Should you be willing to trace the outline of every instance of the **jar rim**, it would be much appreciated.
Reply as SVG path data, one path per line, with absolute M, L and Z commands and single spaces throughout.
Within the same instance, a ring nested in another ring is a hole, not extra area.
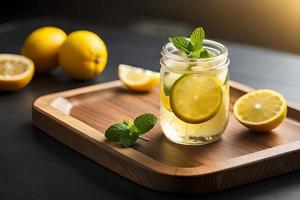
M 174 72 L 174 73 L 191 74 L 205 74 L 214 71 L 220 71 L 229 66 L 230 62 L 230 59 L 227 59 L 223 62 L 218 64 L 211 67 L 207 67 L 199 68 L 196 70 L 178 69 L 177 69 L 173 67 L 169 67 L 164 63 L 162 59 L 160 59 L 160 63 L 163 69 L 164 68 L 168 70 L 166 71 Z
M 220 43 L 213 40 L 204 39 L 203 44 L 203 48 L 213 50 L 218 52 L 219 53 L 215 56 L 207 58 L 192 58 L 184 57 L 174 53 L 173 52 L 179 50 L 170 42 L 164 45 L 161 52 L 162 57 L 160 60 L 161 66 L 168 69 L 168 71 L 178 72 L 183 73 L 204 73 L 210 71 L 220 70 L 229 65 L 230 61 L 228 58 L 228 50 L 226 46 Z M 189 63 L 190 65 L 199 66 L 199 67 L 200 68 L 195 71 L 184 69 L 178 69 L 171 67 L 167 66 L 164 59 L 162 58 L 165 58 L 173 60 L 179 63 Z M 204 63 L 211 63 L 213 64 L 209 67 L 205 67 L 201 68 L 201 64 L 203 64 Z M 169 51 L 172 47 L 173 51 Z
M 176 49 L 172 43 L 170 42 L 169 42 L 163 46 L 161 53 L 162 56 L 166 56 L 168 58 L 175 59 L 173 60 L 184 62 L 201 62 L 205 61 L 218 60 L 228 56 L 228 48 L 224 45 L 216 41 L 207 39 L 205 39 L 203 40 L 203 44 L 204 50 L 206 46 L 204 45 L 211 45 L 215 47 L 215 48 L 219 48 L 221 51 L 219 52 L 221 53 L 216 56 L 211 57 L 207 58 L 191 58 L 185 57 L 175 54 L 167 49 L 169 48 L 167 47 L 173 47 Z

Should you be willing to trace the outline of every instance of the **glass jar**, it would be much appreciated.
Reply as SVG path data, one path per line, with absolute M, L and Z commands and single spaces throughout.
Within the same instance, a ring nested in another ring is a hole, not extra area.
M 230 62 L 228 58 L 228 49 L 220 43 L 210 40 L 204 40 L 203 44 L 203 48 L 209 52 L 210 58 L 191 59 L 181 52 L 171 43 L 167 43 L 163 48 L 161 52 L 162 58 L 160 59 L 161 67 L 161 76 L 160 99 L 161 104 L 160 109 L 160 121 L 162 129 L 166 137 L 170 140 L 177 143 L 189 145 L 200 145 L 210 143 L 217 140 L 224 131 L 227 125 L 229 116 L 229 85 L 228 66 Z

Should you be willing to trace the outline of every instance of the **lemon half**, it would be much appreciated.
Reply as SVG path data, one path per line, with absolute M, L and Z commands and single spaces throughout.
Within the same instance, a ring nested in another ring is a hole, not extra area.
M 157 72 L 152 71 L 143 69 L 141 68 L 130 66 L 131 65 L 120 64 L 118 70 L 118 74 L 120 79 L 129 89 L 137 91 L 141 91 L 146 92 L 151 90 L 160 84 L 160 74 Z
M 24 56 L 11 54 L 0 54 L 0 91 L 15 91 L 20 89 L 26 86 L 31 80 L 33 76 L 34 72 L 34 65 L 32 61 Z
M 246 94 L 239 98 L 234 105 L 234 114 L 237 120 L 244 125 L 250 129 L 255 131 L 264 132 L 270 131 L 280 125 L 285 118 L 287 114 L 287 106 L 286 101 L 282 95 L 272 90 L 264 89 L 253 91 Z
M 222 102 L 222 92 L 221 83 L 213 76 L 204 76 L 200 74 L 186 74 L 179 78 L 174 84 L 171 90 L 170 97 L 170 102 L 171 108 L 175 115 L 180 119 L 188 123 L 194 123 L 192 124 L 201 123 L 207 121 L 214 117 L 218 111 L 220 106 Z

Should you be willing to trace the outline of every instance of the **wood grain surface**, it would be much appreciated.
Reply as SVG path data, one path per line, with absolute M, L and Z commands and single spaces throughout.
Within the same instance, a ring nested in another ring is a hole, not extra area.
M 106 83 L 44 96 L 36 100 L 33 106 L 33 124 L 63 143 L 100 164 L 133 181 L 149 188 L 162 191 L 203 193 L 221 190 L 271 177 L 295 170 L 300 168 L 300 133 L 300 113 L 298 105 L 289 104 L 288 117 L 281 126 L 266 134 L 251 132 L 236 121 L 231 113 L 228 127 L 220 140 L 212 144 L 201 146 L 185 146 L 173 143 L 166 139 L 158 125 L 130 148 L 122 148 L 106 140 L 103 133 L 110 124 L 126 119 L 132 119 L 138 115 L 146 112 L 150 112 L 159 115 L 159 94 L 158 90 L 148 93 L 138 93 L 130 92 L 123 87 L 119 81 L 114 81 Z M 252 89 L 235 82 L 231 82 L 231 107 L 237 98 Z M 58 99 L 63 99 L 67 103 L 55 108 L 53 103 Z M 62 108 L 68 104 L 69 109 Z

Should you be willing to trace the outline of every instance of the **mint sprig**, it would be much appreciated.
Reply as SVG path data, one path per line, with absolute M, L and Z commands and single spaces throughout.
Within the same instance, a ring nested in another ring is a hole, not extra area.
M 175 47 L 181 51 L 187 54 L 189 54 L 189 53 L 191 50 L 189 46 L 189 42 L 190 43 L 186 38 L 182 37 L 172 37 L 174 38 L 169 38 L 170 42 L 172 42 Z
M 202 27 L 198 27 L 191 33 L 190 38 L 182 37 L 173 37 L 169 38 L 169 41 L 173 43 L 173 44 L 176 48 L 184 53 L 190 58 L 206 58 L 210 57 L 210 55 L 208 51 L 204 49 L 203 48 L 203 41 L 205 38 L 205 33 Z
M 118 142 L 122 147 L 126 147 L 130 146 L 135 143 L 139 136 L 151 130 L 155 125 L 158 120 L 158 118 L 154 115 L 150 113 L 146 113 L 136 117 L 134 121 L 125 120 L 121 122 L 112 125 L 105 131 L 105 135 L 108 140 Z

